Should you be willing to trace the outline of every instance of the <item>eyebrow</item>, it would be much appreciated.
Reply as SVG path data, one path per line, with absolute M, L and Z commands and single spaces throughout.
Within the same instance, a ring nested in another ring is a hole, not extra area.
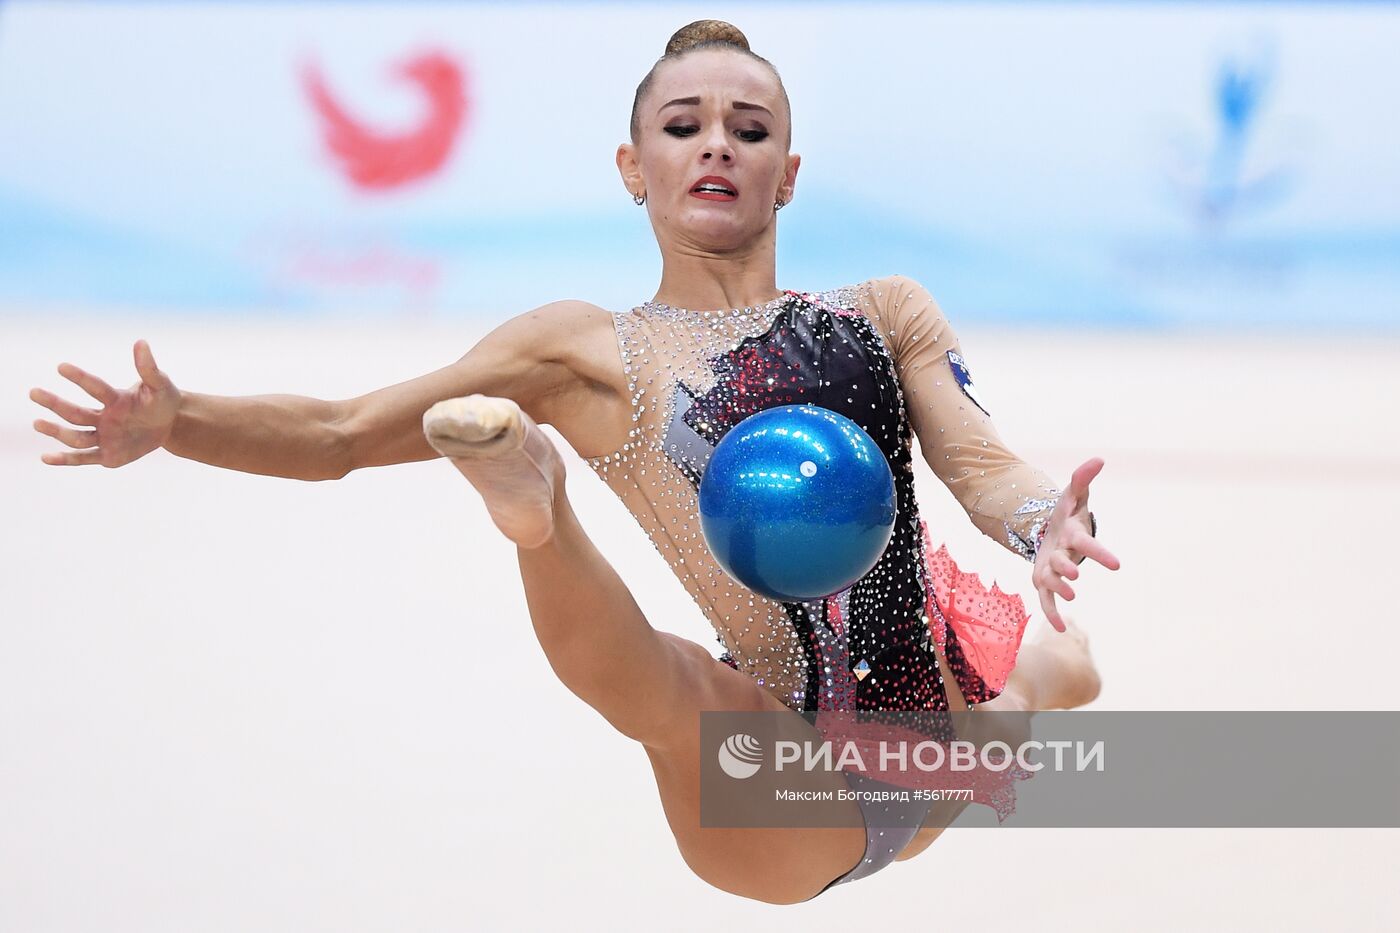
M 697 95 L 692 97 L 678 98 L 670 101 L 658 108 L 658 112 L 674 105 L 699 105 L 701 101 Z M 737 110 L 757 110 L 766 113 L 772 118 L 773 114 L 766 108 L 757 104 L 740 101 L 734 101 L 732 107 Z

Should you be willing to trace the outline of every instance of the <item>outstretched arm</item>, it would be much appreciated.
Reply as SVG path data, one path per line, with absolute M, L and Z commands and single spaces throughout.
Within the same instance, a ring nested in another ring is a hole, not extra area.
M 66 426 L 37 419 L 35 429 L 59 440 L 74 450 L 44 454 L 43 461 L 55 465 L 99 464 L 117 468 L 163 446 L 177 456 L 244 472 L 307 480 L 337 479 L 358 468 L 431 459 L 439 456 L 422 437 L 422 412 L 443 398 L 479 393 L 511 397 L 542 424 L 551 421 L 552 403 L 575 387 L 569 337 L 585 304 L 561 300 L 510 319 L 494 329 L 458 361 L 427 375 L 349 400 L 331 401 L 292 395 L 229 397 L 180 391 L 156 363 L 146 341 L 138 341 L 133 351 L 140 382 L 122 391 L 71 364 L 61 364 L 58 371 L 103 405 L 97 409 L 76 405 L 42 389 L 31 390 L 30 397 L 70 423 Z
M 1069 490 L 1062 491 L 1047 474 L 1014 455 L 1001 440 L 973 382 L 956 335 L 938 304 L 924 287 L 908 276 L 894 275 L 865 284 L 870 314 L 894 356 L 909 416 L 925 460 L 982 532 L 1033 564 L 1032 576 L 1050 622 L 1062 630 L 1052 593 L 1073 600 L 1074 593 L 1061 577 L 1077 578 L 1076 565 L 1087 555 L 1116 570 L 1118 560 L 1094 539 L 1096 523 L 1088 509 L 1088 483 L 1103 465 L 1097 458 L 1076 470 Z

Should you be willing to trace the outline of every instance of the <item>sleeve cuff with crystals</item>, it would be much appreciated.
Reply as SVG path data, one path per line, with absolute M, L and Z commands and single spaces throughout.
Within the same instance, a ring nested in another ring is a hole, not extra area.
M 1061 495 L 1057 492 L 1050 497 L 1043 499 L 1030 499 L 1016 510 L 1016 515 L 1035 513 L 1040 513 L 1044 516 L 1033 522 L 1025 538 L 1018 534 L 1008 521 L 1003 523 L 1007 536 L 1007 542 L 1010 548 L 1030 562 L 1035 561 L 1047 530 L 1050 516 Z M 1097 522 L 1092 510 L 1089 514 L 1091 536 L 1097 537 Z M 1075 565 L 1083 562 L 1086 556 L 1081 554 Z
M 1035 520 L 1024 537 L 1018 533 L 1009 522 L 1002 522 L 1007 535 L 1006 541 L 1009 547 L 1029 562 L 1034 562 L 1048 526 L 1050 516 L 1059 500 L 1061 493 L 1057 490 L 1052 490 L 1049 497 L 1029 499 L 1017 509 L 1013 516 L 1039 513 L 1040 517 Z

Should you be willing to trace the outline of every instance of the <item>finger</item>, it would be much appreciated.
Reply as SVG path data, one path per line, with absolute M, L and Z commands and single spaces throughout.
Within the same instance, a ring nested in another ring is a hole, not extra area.
M 1067 546 L 1076 552 L 1094 560 L 1111 570 L 1118 570 L 1121 566 L 1119 560 L 1097 539 L 1086 534 L 1081 533 L 1074 536 Z
M 1061 551 L 1057 550 L 1052 552 L 1049 559 L 1051 570 L 1071 580 L 1077 579 L 1079 572 L 1076 565 Z
M 50 465 L 76 465 L 101 464 L 101 451 L 96 449 L 71 452 L 46 453 L 41 456 L 43 462 Z
M 1070 489 L 1077 501 L 1087 495 L 1089 483 L 1098 475 L 1104 465 L 1104 459 L 1095 457 L 1080 465 L 1071 476 Z
M 61 363 L 58 368 L 59 374 L 72 381 L 94 398 L 106 405 L 112 404 L 117 398 L 117 392 L 103 380 L 69 363 Z
M 1061 633 L 1066 630 L 1056 608 L 1053 595 L 1047 590 L 1041 588 L 1039 592 L 1042 609 L 1052 627 Z
M 158 368 L 154 360 L 153 354 L 146 340 L 138 340 L 133 349 L 135 364 L 142 381 L 153 388 L 164 388 L 169 380 Z
M 1045 586 L 1056 594 L 1067 601 L 1073 601 L 1075 594 L 1068 584 L 1058 574 L 1048 573 L 1045 576 Z
M 30 396 L 31 400 L 47 408 L 72 424 L 87 426 L 97 426 L 99 413 L 94 410 L 78 406 L 40 388 L 31 389 Z
M 57 425 L 42 419 L 33 421 L 34 430 L 57 439 L 71 447 L 81 449 L 96 447 L 98 443 L 96 431 L 78 431 L 70 428 Z

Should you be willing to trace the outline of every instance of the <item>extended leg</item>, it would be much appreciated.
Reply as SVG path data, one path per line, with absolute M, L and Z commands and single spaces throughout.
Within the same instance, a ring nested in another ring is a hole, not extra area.
M 622 579 L 589 539 L 567 500 L 563 463 L 546 434 L 511 400 L 477 395 L 438 403 L 424 415 L 425 434 L 481 493 L 497 526 L 515 542 L 533 627 L 550 664 L 563 683 L 623 733 L 645 745 L 669 824 L 685 861 L 703 880 L 735 894 L 778 903 L 803 900 L 855 864 L 863 853 L 865 834 L 856 818 L 844 827 L 801 829 L 702 829 L 699 819 L 699 715 L 702 710 L 765 711 L 794 715 L 750 678 L 716 661 L 701 645 L 651 628 Z M 812 773 L 811 789 L 844 789 L 844 779 L 836 773 Z
M 533 625 L 549 662 L 563 683 L 625 734 L 644 743 L 666 728 L 678 695 L 686 690 L 684 661 L 674 641 L 651 627 L 625 584 L 583 531 L 565 493 L 565 464 L 547 435 L 510 399 L 476 395 L 437 402 L 424 416 L 426 439 L 450 460 L 479 492 L 499 529 L 515 543 Z

